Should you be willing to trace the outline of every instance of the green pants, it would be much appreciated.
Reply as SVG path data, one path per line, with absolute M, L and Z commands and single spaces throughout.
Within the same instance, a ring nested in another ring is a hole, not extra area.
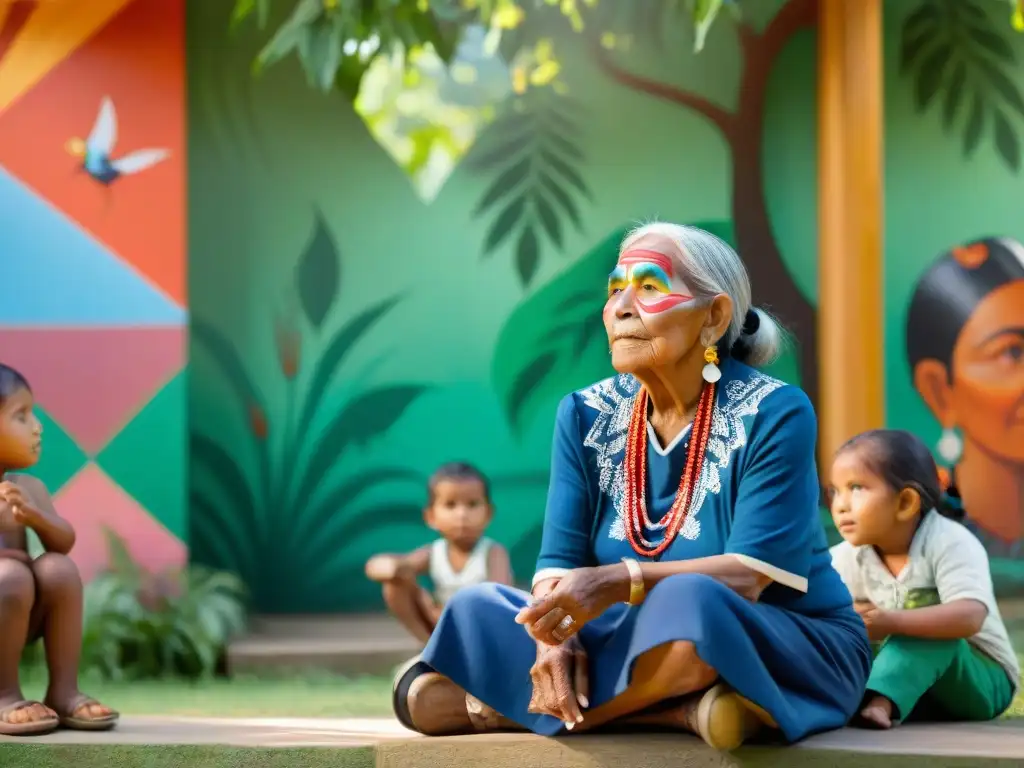
M 868 695 L 879 694 L 891 700 L 895 707 L 894 715 L 901 720 L 939 720 L 984 721 L 999 717 L 1009 706 L 1013 697 L 1013 689 L 1006 671 L 993 660 L 973 647 L 965 640 L 938 640 L 893 636 L 882 643 L 876 654 L 867 685 Z

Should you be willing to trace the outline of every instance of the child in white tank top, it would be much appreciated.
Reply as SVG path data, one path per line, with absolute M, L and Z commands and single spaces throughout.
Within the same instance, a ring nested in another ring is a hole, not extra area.
M 469 464 L 452 462 L 438 469 L 428 483 L 428 503 L 424 511 L 424 521 L 442 537 L 405 555 L 391 554 L 376 555 L 367 562 L 366 571 L 368 578 L 381 583 L 385 602 L 391 612 L 416 638 L 426 643 L 445 604 L 460 588 L 488 581 L 511 585 L 513 581 L 508 554 L 504 547 L 483 535 L 493 516 L 487 481 L 483 474 Z M 429 576 L 434 586 L 433 595 L 417 583 L 420 576 Z

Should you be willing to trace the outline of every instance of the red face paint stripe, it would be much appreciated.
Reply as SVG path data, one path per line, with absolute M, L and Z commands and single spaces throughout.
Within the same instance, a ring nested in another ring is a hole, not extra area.
M 664 270 L 669 277 L 673 277 L 673 266 L 671 258 L 661 253 L 644 249 L 632 249 L 623 253 L 620 257 L 618 263 L 621 264 L 628 264 L 644 262 L 656 264 Z
M 656 301 L 647 302 L 639 301 L 637 302 L 641 309 L 650 314 L 657 313 L 670 309 L 692 299 L 694 297 L 680 294 L 670 294 L 664 298 Z

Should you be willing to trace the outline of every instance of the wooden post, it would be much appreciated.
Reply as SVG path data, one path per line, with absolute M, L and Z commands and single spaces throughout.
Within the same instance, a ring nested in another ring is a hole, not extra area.
M 826 475 L 835 449 L 854 434 L 884 425 L 883 246 L 883 79 L 882 0 L 819 0 L 818 66 L 819 132 L 819 248 L 818 357 L 820 374 L 819 423 L 819 460 Z

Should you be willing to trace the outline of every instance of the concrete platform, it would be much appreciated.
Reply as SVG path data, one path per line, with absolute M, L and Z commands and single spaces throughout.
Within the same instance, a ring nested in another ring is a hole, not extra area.
M 793 748 L 765 746 L 745 748 L 731 755 L 714 752 L 690 735 L 667 733 L 583 735 L 554 740 L 523 734 L 500 734 L 447 738 L 421 738 L 404 730 L 397 722 L 386 720 L 214 719 L 128 717 L 115 732 L 103 734 L 62 731 L 49 736 L 19 739 L 0 737 L 0 759 L 10 744 L 97 747 L 105 745 L 154 746 L 185 745 L 282 750 L 322 748 L 360 751 L 375 768 L 475 768 L 533 768 L 540 765 L 562 768 L 745 768 L 783 768 L 859 768 L 869 761 L 872 768 L 915 766 L 935 768 L 975 768 L 987 766 L 1024 766 L 1024 720 L 1001 721 L 991 724 L 907 725 L 885 733 L 849 729 L 814 737 Z

